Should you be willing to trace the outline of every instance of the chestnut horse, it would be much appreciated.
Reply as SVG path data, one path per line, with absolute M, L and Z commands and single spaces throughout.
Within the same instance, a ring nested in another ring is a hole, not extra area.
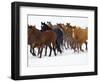
M 50 52 L 49 56 L 51 56 L 52 48 L 56 57 L 55 45 L 56 47 L 56 40 L 57 38 L 56 33 L 50 30 L 51 31 L 46 31 L 42 32 L 39 30 L 34 26 L 30 25 L 29 27 L 28 25 L 28 43 L 31 47 L 31 49 L 33 49 L 37 47 L 39 51 L 38 54 L 40 54 L 40 59 L 42 57 L 42 53 L 43 47 L 48 46 L 50 48 Z M 45 54 L 46 54 L 46 53 L 45 52 Z
M 88 34 L 88 29 L 86 28 L 87 29 L 77 28 L 79 27 L 75 28 L 73 31 L 74 33 L 74 37 L 73 37 L 77 44 L 77 45 L 76 49 L 77 47 L 79 51 L 80 48 L 81 51 L 85 51 L 82 49 L 83 42 L 84 44 L 85 42 L 86 48 L 87 51 L 87 46 Z

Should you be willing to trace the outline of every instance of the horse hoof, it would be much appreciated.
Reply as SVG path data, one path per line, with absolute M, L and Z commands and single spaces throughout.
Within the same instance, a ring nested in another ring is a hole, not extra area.
M 34 56 L 36 56 L 36 54 L 31 54 Z
M 74 53 L 78 51 L 76 50 L 74 50 Z
M 88 51 L 88 49 L 85 50 Z
M 68 49 L 66 48 L 65 48 L 66 50 Z
M 84 52 L 84 50 L 80 50 L 83 52 Z
M 54 55 L 57 56 L 57 54 Z
M 59 52 L 62 54 L 62 51 Z

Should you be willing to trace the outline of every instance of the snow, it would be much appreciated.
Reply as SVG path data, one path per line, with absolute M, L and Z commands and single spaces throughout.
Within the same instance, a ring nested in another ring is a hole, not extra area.
M 88 63 L 88 52 L 87 51 L 81 52 L 77 53 L 79 52 L 75 52 L 71 49 L 66 49 L 68 50 L 64 49 L 63 48 L 63 53 L 61 54 L 59 53 L 58 52 L 56 57 L 52 51 L 52 53 L 51 57 L 48 56 L 49 52 L 49 49 L 47 49 L 47 56 L 44 56 L 44 53 L 45 49 L 43 49 L 42 55 L 43 53 L 42 58 L 39 58 L 39 56 L 34 56 L 30 53 L 29 49 L 30 51 L 30 47 L 28 45 L 28 54 L 27 57 L 28 55 L 28 60 L 27 64 L 29 64 L 26 66 L 31 67 L 40 67 L 49 66 L 47 67 L 52 66 L 64 66 L 68 65 L 66 66 L 75 65 L 87 65 Z M 37 52 L 36 48 L 35 51 Z M 84 46 L 83 47 L 84 49 Z
M 84 28 L 88 27 L 88 18 L 85 18 L 81 17 L 83 18 L 75 17 L 59 17 L 55 16 L 57 17 L 52 16 L 54 17 L 50 16 L 43 16 L 33 15 L 29 15 L 28 18 L 28 24 L 31 25 L 36 25 L 36 28 L 41 29 L 41 22 L 43 22 L 47 23 L 47 21 L 51 22 L 54 26 L 56 23 L 62 23 L 66 24 L 67 23 L 71 23 L 72 26 L 76 25 L 77 26 L 81 26 L 79 27 Z

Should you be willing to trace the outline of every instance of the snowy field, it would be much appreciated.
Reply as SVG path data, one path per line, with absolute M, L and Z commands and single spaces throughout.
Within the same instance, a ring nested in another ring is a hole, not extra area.
M 84 28 L 88 27 L 88 18 L 80 17 L 64 17 L 60 16 L 62 17 L 59 17 L 55 16 L 57 17 L 53 16 L 40 16 L 36 15 L 38 16 L 34 15 L 29 15 L 28 18 L 28 24 L 31 25 L 36 25 L 37 30 L 38 29 L 41 29 L 41 22 L 43 22 L 47 23 L 48 20 L 50 22 L 54 25 L 58 23 L 61 23 L 66 24 L 67 23 L 71 23 L 72 26 L 76 25 L 77 26 L 81 26 L 79 27 Z
M 74 51 L 70 49 L 64 50 L 66 49 L 64 49 L 62 54 L 58 53 L 57 52 L 57 56 L 54 55 L 54 53 L 53 51 L 51 57 L 48 56 L 49 55 L 49 49 L 47 49 L 47 56 L 45 56 L 44 57 L 44 53 L 45 49 L 43 49 L 43 50 L 42 54 L 43 52 L 42 58 L 39 58 L 39 56 L 32 56 L 32 55 L 29 50 L 30 50 L 30 48 L 28 45 L 28 53 L 27 58 L 28 56 L 27 66 L 30 67 L 37 67 L 52 66 L 64 66 L 68 65 L 66 66 L 71 65 L 87 65 L 88 63 L 88 52 L 87 51 L 81 52 L 77 53 L 79 52 L 75 52 L 74 54 Z M 83 46 L 84 48 L 84 45 Z M 37 50 L 36 51 L 37 53 Z

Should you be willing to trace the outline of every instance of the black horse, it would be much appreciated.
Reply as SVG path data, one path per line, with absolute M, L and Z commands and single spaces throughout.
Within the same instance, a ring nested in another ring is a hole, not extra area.
M 56 25 L 53 26 L 52 24 L 52 27 L 49 26 L 44 22 L 45 23 L 41 22 L 41 31 L 51 30 L 55 32 L 57 36 L 56 44 L 56 48 L 58 52 L 62 53 L 62 48 L 61 48 L 63 45 L 63 33 L 60 28 L 59 29 L 57 25 L 55 26 Z

